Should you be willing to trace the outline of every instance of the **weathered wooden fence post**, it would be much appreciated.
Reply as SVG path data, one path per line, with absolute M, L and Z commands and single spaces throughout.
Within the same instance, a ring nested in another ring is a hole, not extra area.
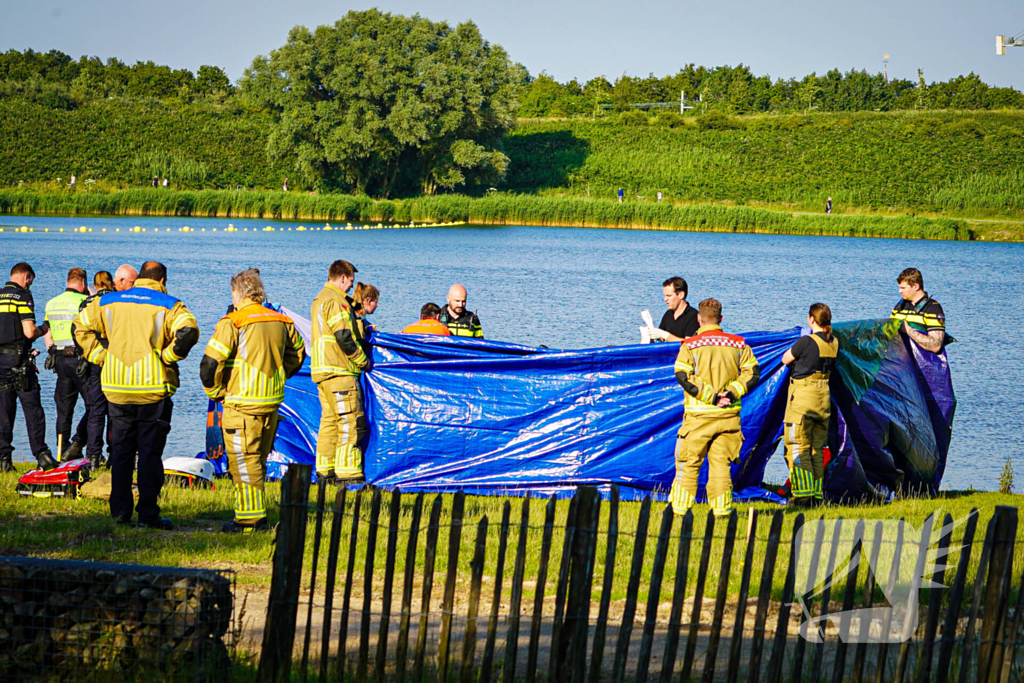
M 282 483 L 282 496 L 273 565 L 273 571 L 260 662 L 257 674 L 257 683 L 271 683 L 289 680 L 296 625 L 308 510 L 308 495 L 312 472 L 311 465 L 291 464 Z
M 307 610 L 303 648 L 303 652 L 300 666 L 299 679 L 300 683 L 306 683 L 308 672 L 309 653 L 311 641 L 312 622 L 314 601 L 312 597 L 315 593 L 324 512 L 326 496 L 326 481 L 322 480 L 317 483 L 318 488 L 316 508 L 316 516 L 311 573 L 309 584 L 309 591 L 311 598 L 308 605 Z
M 936 683 L 947 683 L 950 672 L 950 665 L 961 605 L 964 592 L 967 573 L 969 568 L 978 516 L 976 508 L 972 508 L 964 533 L 957 570 L 950 595 L 943 627 L 943 634 L 940 642 L 938 663 L 936 669 Z M 925 678 L 919 678 L 919 683 L 924 683 Z
M 573 538 L 572 554 L 565 620 L 557 647 L 559 665 L 556 669 L 557 680 L 568 683 L 574 680 L 578 683 L 583 683 L 586 675 L 586 659 L 589 625 L 588 621 L 596 550 L 596 539 L 600 508 L 600 495 L 597 489 L 592 487 L 581 487 L 577 494 L 579 499 L 576 514 L 576 531 Z
M 994 511 L 995 527 L 986 588 L 979 657 L 978 683 L 985 683 L 989 681 L 998 681 L 1001 672 L 1004 647 L 1003 643 L 1011 581 L 1014 543 L 1018 525 L 1017 508 L 1008 506 L 997 506 Z

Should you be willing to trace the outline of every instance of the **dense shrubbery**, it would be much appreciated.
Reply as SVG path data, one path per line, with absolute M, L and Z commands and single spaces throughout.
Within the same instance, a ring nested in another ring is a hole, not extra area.
M 696 118 L 696 125 L 670 127 L 657 125 L 663 114 L 653 117 L 651 126 L 624 125 L 606 120 L 523 122 L 504 143 L 512 161 L 505 187 L 513 191 L 612 197 L 618 187 L 625 187 L 629 198 L 663 192 L 669 201 L 785 204 L 820 210 L 830 195 L 838 211 L 851 207 L 910 210 L 969 209 L 976 214 L 1020 211 L 1024 202 L 1019 169 L 1024 168 L 1024 116 L 1005 113 L 870 113 L 737 117 L 712 112 Z
M 488 224 L 513 224 L 609 227 L 647 227 L 674 230 L 941 239 L 972 239 L 972 234 L 963 221 L 908 217 L 806 216 L 742 207 L 645 203 L 497 194 L 474 199 L 459 194 L 398 200 L 373 200 L 363 196 L 325 195 L 273 192 L 215 191 L 172 191 L 142 189 L 107 193 L 41 193 L 32 191 L 0 190 L 0 213 L 94 213 L 132 215 L 214 216 L 341 221 L 396 221 L 437 222 L 463 221 Z

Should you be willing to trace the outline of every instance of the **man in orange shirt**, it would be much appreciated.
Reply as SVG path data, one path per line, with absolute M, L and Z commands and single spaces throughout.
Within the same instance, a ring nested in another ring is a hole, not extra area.
M 421 308 L 420 319 L 419 321 L 408 326 L 402 330 L 402 334 L 431 334 L 445 336 L 451 336 L 451 333 L 447 327 L 439 321 L 441 310 L 437 304 L 431 303 L 427 303 Z

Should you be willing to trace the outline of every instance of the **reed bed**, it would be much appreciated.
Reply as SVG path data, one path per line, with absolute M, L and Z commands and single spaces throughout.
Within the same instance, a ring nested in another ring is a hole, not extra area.
M 246 191 L 176 191 L 157 189 L 137 189 L 103 193 L 44 192 L 20 190 L 0 190 L 0 214 L 85 214 L 260 218 L 286 220 L 456 222 L 495 225 L 526 225 L 680 230 L 694 231 L 958 240 L 972 240 L 975 234 L 964 221 L 944 218 L 820 215 L 798 215 L 765 209 L 718 205 L 681 205 L 647 202 L 630 202 L 527 195 L 493 194 L 481 198 L 447 195 L 399 200 L 376 200 L 363 196 L 333 195 Z

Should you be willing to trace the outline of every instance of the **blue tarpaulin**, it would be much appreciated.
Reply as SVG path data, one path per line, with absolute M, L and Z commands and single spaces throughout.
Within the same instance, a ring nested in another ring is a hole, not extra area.
M 365 473 L 370 484 L 407 491 L 464 491 L 471 494 L 570 495 L 578 485 L 619 486 L 623 499 L 636 499 L 651 493 L 664 500 L 673 478 L 676 433 L 683 416 L 683 392 L 673 374 L 677 344 L 654 344 L 565 351 L 454 337 L 373 334 L 373 368 L 362 376 L 369 435 L 365 448 Z M 937 489 L 945 459 L 953 402 L 944 355 L 914 353 L 884 320 L 835 326 L 845 355 L 832 379 L 835 408 L 833 451 L 836 455 L 826 475 L 826 491 L 831 498 L 864 497 L 910 484 Z M 754 332 L 745 335 L 761 366 L 760 384 L 743 399 L 742 422 L 744 445 L 732 471 L 737 498 L 778 499 L 761 488 L 764 470 L 781 437 L 788 373 L 780 357 L 806 330 L 795 328 L 781 332 Z M 288 462 L 313 463 L 321 407 L 307 364 L 288 382 L 276 444 L 268 468 L 269 478 L 279 478 Z M 208 457 L 218 457 L 219 420 L 213 410 L 208 421 Z M 701 475 L 701 496 L 706 478 L 706 464 Z

